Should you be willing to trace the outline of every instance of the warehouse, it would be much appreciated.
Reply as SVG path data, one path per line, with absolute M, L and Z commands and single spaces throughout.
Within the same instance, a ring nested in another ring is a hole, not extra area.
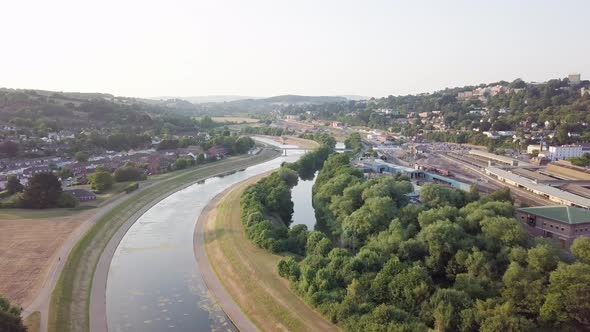
M 565 205 L 586 208 L 590 208 L 590 199 L 576 195 L 566 191 L 543 184 L 538 183 L 529 179 L 499 168 L 490 166 L 485 169 L 486 174 L 490 175 L 501 181 L 520 188 L 525 189 L 536 194 L 544 197 L 554 202 Z

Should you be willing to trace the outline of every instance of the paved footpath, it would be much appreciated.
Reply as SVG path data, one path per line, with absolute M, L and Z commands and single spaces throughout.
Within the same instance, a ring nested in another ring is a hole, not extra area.
M 260 331 L 242 311 L 224 287 L 213 270 L 211 263 L 208 258 L 205 248 L 203 227 L 210 213 L 217 205 L 224 196 L 232 190 L 248 179 L 247 179 L 232 186 L 221 193 L 211 200 L 201 213 L 195 227 L 194 238 L 194 245 L 195 257 L 203 278 L 207 286 L 209 292 L 213 294 L 222 309 L 240 332 L 255 332 Z
M 84 234 L 101 218 L 113 208 L 127 199 L 151 186 L 152 184 L 148 184 L 139 189 L 132 195 L 122 195 L 114 200 L 103 206 L 98 208 L 97 212 L 87 219 L 73 232 L 70 235 L 58 251 L 53 260 L 47 277 L 42 287 L 33 300 L 23 311 L 23 318 L 37 311 L 40 311 L 40 332 L 46 332 L 48 329 L 48 321 L 49 307 L 51 299 L 51 295 L 58 281 L 68 256 L 75 245 Z

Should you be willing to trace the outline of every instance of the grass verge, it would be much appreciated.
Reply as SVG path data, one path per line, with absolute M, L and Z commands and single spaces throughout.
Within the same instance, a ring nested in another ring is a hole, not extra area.
M 40 322 L 41 316 L 39 311 L 36 311 L 31 314 L 25 318 L 23 322 L 28 332 L 39 332 L 40 330 Z
M 96 266 L 104 249 L 112 237 L 126 221 L 147 205 L 152 205 L 168 195 L 199 180 L 237 170 L 271 159 L 279 154 L 275 151 L 266 150 L 255 156 L 245 156 L 231 158 L 190 170 L 163 180 L 134 195 L 114 208 L 94 224 L 84 236 L 79 240 L 70 253 L 51 297 L 48 327 L 49 332 L 89 331 L 89 310 L 92 281 Z
M 213 269 L 225 288 L 242 310 L 261 331 L 277 331 L 281 330 L 296 331 L 339 331 L 338 327 L 325 319 L 289 289 L 287 281 L 279 276 L 277 270 L 277 264 L 281 256 L 273 254 L 255 246 L 246 237 L 240 218 L 240 195 L 247 186 L 260 178 L 256 177 L 237 186 L 221 199 L 215 208 L 211 209 L 204 225 L 205 248 Z

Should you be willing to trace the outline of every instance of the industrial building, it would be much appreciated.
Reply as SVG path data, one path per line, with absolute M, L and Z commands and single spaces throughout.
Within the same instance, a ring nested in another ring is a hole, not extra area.
M 497 167 L 490 166 L 485 169 L 485 173 L 498 179 L 498 180 L 514 186 L 529 191 L 546 198 L 556 203 L 575 207 L 590 208 L 590 199 L 544 184 L 537 182 L 514 173 Z
M 470 189 L 470 185 L 444 176 L 432 173 L 426 172 L 422 170 L 412 168 L 374 160 L 376 161 L 363 161 L 360 165 L 365 173 L 370 173 L 368 172 L 383 174 L 401 174 L 413 180 L 417 180 L 424 179 L 422 180 L 443 184 L 462 190 L 467 191 Z
M 590 237 L 590 210 L 567 206 L 543 206 L 539 207 L 521 208 L 517 209 L 517 217 L 524 225 L 527 230 L 534 236 L 541 236 L 558 240 L 563 249 L 568 249 L 576 238 L 583 236 Z
M 485 158 L 508 166 L 518 166 L 518 161 L 512 158 L 507 157 L 490 153 L 483 151 L 472 149 L 473 150 L 469 150 L 469 154 L 472 155 Z

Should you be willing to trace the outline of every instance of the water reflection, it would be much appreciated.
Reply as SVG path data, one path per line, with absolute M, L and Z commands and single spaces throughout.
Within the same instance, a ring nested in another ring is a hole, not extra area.
M 317 171 L 313 179 L 305 181 L 299 178 L 298 184 L 292 188 L 292 200 L 294 204 L 293 222 L 292 225 L 305 224 L 309 230 L 313 230 L 316 222 L 314 210 L 312 206 L 312 188 L 317 176 Z
M 210 296 L 204 283 L 194 257 L 193 246 L 193 233 L 196 221 L 201 211 L 213 197 L 234 184 L 251 177 L 279 167 L 283 161 L 294 162 L 304 153 L 300 151 L 291 151 L 288 155 L 220 177 L 212 178 L 188 187 L 162 200 L 140 217 L 123 238 L 116 251 L 111 264 L 108 277 L 106 298 L 108 327 L 110 332 L 127 331 L 232 331 L 236 330 L 227 317 Z

